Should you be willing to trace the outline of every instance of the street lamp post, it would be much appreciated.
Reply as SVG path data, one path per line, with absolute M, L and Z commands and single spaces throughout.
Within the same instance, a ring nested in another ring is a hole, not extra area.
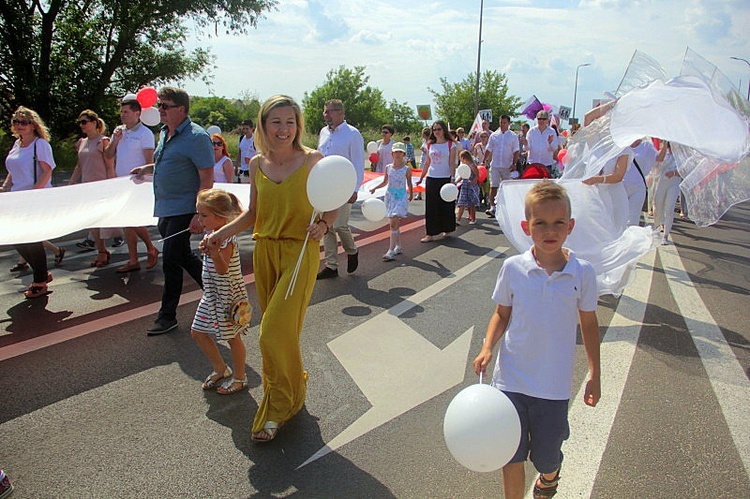
M 483 9 L 483 0 L 481 0 L 480 3 L 479 33 L 478 40 L 478 52 L 477 59 L 476 80 L 475 84 L 474 107 L 474 117 L 478 113 L 479 103 L 480 77 L 481 50 L 482 38 L 482 31 Z
M 731 56 L 730 59 L 732 59 L 745 62 L 749 66 L 750 66 L 750 62 L 748 60 L 741 58 L 733 56 Z M 749 78 L 748 85 L 748 100 L 750 100 L 750 80 Z
M 577 66 L 575 76 L 574 97 L 573 104 L 572 113 L 572 117 L 575 121 L 576 102 L 577 98 L 577 92 L 579 72 L 580 68 L 583 67 L 589 66 L 592 64 L 590 63 L 584 63 L 586 64 L 581 64 Z

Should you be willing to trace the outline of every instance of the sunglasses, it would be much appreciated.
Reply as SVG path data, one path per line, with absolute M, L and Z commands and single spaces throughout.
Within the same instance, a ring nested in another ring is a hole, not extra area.
M 212 141 L 213 146 L 218 147 L 223 147 L 223 143 L 219 141 Z
M 380 132 L 382 133 L 380 134 L 389 134 L 392 133 L 386 130 L 384 130 Z
M 546 118 L 538 117 L 537 120 L 548 120 L 548 118 Z
M 87 123 L 91 122 L 94 120 L 90 120 L 82 119 L 77 121 L 77 124 L 82 125 L 83 125 Z
M 179 107 L 181 105 L 175 104 L 168 104 L 160 102 L 156 104 L 156 107 L 163 110 L 167 110 L 173 108 Z
M 443 129 L 441 128 L 433 128 L 432 130 L 433 132 L 438 131 L 443 131 Z
M 34 123 L 31 121 L 15 119 L 13 119 L 12 122 L 13 126 L 14 125 L 26 126 L 29 125 Z

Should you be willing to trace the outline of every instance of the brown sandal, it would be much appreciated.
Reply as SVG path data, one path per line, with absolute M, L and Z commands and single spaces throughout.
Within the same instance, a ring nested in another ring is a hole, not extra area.
M 111 256 L 110 251 L 106 250 L 104 251 L 99 251 L 99 253 L 95 260 L 91 263 L 91 267 L 95 267 L 100 268 L 105 266 L 109 264 Z M 105 255 L 104 259 L 101 255 Z
M 556 493 L 558 484 L 560 477 L 560 469 L 558 469 L 556 475 L 551 481 L 544 478 L 543 474 L 540 474 L 534 485 L 533 492 L 533 499 L 545 499 L 552 498 Z M 541 484 L 544 487 L 540 487 Z
M 40 297 L 45 296 L 51 293 L 48 289 L 46 284 L 41 284 L 33 283 L 28 289 L 24 291 L 24 295 L 27 299 L 31 299 Z

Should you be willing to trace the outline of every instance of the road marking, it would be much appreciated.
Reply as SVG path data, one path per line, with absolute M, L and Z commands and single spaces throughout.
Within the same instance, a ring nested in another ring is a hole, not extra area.
M 655 250 L 642 257 L 636 270 L 636 277 L 633 283 L 626 287 L 601 343 L 602 396 L 595 409 L 583 403 L 585 381 L 573 400 L 569 412 L 570 438 L 564 446 L 565 459 L 564 484 L 565 497 L 589 497 L 603 456 L 621 399 L 635 353 L 650 293 L 655 257 Z M 533 498 L 533 483 L 526 495 L 527 499 Z
M 128 322 L 149 315 L 156 314 L 160 307 L 160 300 L 149 304 L 70 327 L 27 340 L 17 342 L 0 348 L 0 361 L 6 360 L 77 338 Z M 359 248 L 377 242 L 389 237 L 388 231 L 380 231 L 380 232 L 357 241 Z M 200 300 L 202 293 L 201 289 L 181 294 L 180 301 L 182 305 Z M 402 227 L 400 231 L 404 232 L 424 226 L 424 218 L 419 219 Z M 244 280 L 246 285 L 253 283 L 255 279 L 254 274 L 244 275 Z M 343 248 L 339 247 L 339 253 L 344 253 Z M 241 241 L 251 236 L 245 236 L 241 238 Z M 71 277 L 68 281 L 74 281 Z M 59 278 L 54 282 L 60 282 Z
M 299 466 L 298 469 L 318 459 L 462 382 L 465 376 L 467 358 L 473 333 L 473 325 L 442 351 L 400 320 L 398 317 L 509 251 L 509 247 L 498 247 L 451 274 L 379 314 L 328 343 L 329 348 L 349 374 L 373 407 Z
M 750 381 L 725 338 L 696 289 L 683 265 L 675 246 L 661 246 L 660 251 L 661 261 L 673 296 L 685 321 L 720 406 L 731 436 L 748 475 L 750 475 L 750 434 L 747 423 L 747 414 L 750 407 Z

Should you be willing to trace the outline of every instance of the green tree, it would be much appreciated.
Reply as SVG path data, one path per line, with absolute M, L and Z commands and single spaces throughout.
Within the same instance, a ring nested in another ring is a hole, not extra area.
M 460 126 L 467 128 L 471 126 L 475 118 L 474 112 L 476 80 L 476 73 L 470 73 L 467 78 L 457 83 L 449 83 L 445 77 L 440 79 L 442 91 L 429 90 L 434 96 L 437 114 L 450 123 L 451 127 L 456 128 Z M 504 73 L 492 70 L 481 72 L 479 84 L 479 109 L 492 109 L 493 119 L 498 120 L 500 115 L 507 114 L 512 117 L 516 114 L 516 110 L 523 102 L 516 96 L 508 94 L 507 79 Z
M 302 101 L 307 131 L 312 134 L 316 134 L 325 125 L 322 115 L 324 104 L 327 100 L 335 98 L 342 100 L 346 109 L 346 121 L 362 131 L 378 129 L 384 124 L 388 123 L 393 124 L 399 133 L 410 132 L 419 127 L 419 122 L 413 110 L 407 104 L 400 104 L 394 99 L 388 105 L 381 90 L 368 85 L 369 77 L 365 73 L 365 66 L 356 66 L 352 70 L 342 65 L 337 69 L 330 70 L 326 75 L 326 82 L 309 93 L 305 93 Z
M 190 21 L 200 29 L 210 28 L 217 34 L 220 27 L 227 33 L 241 33 L 254 26 L 264 11 L 277 5 L 275 0 L 163 0 L 158 2 L 139 0 L 107 2 L 103 0 L 0 0 L 0 83 L 4 90 L 0 95 L 0 118 L 5 124 L 9 114 L 19 105 L 25 105 L 38 111 L 56 134 L 66 134 L 75 129 L 73 121 L 81 109 L 90 108 L 113 120 L 117 111 L 116 98 L 147 84 L 160 85 L 200 76 L 210 81 L 212 58 L 206 49 L 200 48 L 188 53 L 184 47 L 188 30 L 185 23 Z

